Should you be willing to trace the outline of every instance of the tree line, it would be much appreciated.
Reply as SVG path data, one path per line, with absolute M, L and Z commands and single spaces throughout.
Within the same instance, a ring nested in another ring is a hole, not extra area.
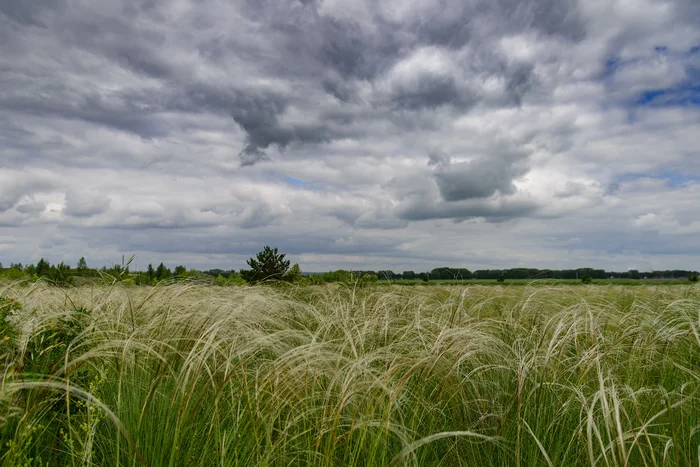
M 687 270 L 664 270 L 645 272 L 634 270 L 623 272 L 610 272 L 603 269 L 585 268 L 560 270 L 525 268 L 471 270 L 464 268 L 442 267 L 423 272 L 405 271 L 399 273 L 389 270 L 340 270 L 318 273 L 303 274 L 298 264 L 292 265 L 278 249 L 267 246 L 247 261 L 249 269 L 231 270 L 214 269 L 206 270 L 187 269 L 184 265 L 178 265 L 172 270 L 162 262 L 155 267 L 150 263 L 144 271 L 130 271 L 133 258 L 108 267 L 94 268 L 89 267 L 84 257 L 80 258 L 74 268 L 64 262 L 53 264 L 43 258 L 35 264 L 12 263 L 6 268 L 0 262 L 0 277 L 13 280 L 27 279 L 32 280 L 46 279 L 60 285 L 75 284 L 77 278 L 85 279 L 98 278 L 144 285 L 153 285 L 172 278 L 197 278 L 209 280 L 218 285 L 234 285 L 274 281 L 297 283 L 370 283 L 382 281 L 444 281 L 495 280 L 501 282 L 510 279 L 536 280 L 541 279 L 579 279 L 585 282 L 595 279 L 681 279 L 698 280 L 698 272 Z

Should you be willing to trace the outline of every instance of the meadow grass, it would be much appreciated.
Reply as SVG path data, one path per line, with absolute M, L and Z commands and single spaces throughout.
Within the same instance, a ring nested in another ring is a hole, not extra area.
M 0 284 L 0 310 L 6 319 L 0 323 L 0 461 L 2 465 L 245 466 L 503 465 L 608 466 L 687 466 L 700 464 L 700 287 L 549 286 L 383 287 L 220 287 L 192 284 L 145 287 L 100 286 L 63 289 L 40 284 Z

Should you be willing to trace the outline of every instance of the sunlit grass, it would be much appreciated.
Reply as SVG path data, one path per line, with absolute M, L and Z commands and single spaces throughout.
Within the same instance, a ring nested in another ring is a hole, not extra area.
M 524 465 L 686 466 L 700 463 L 700 287 L 549 286 L 385 287 L 358 289 L 338 286 L 287 288 L 257 287 L 220 287 L 180 284 L 154 288 L 105 287 L 62 289 L 40 284 L 30 286 L 0 285 L 0 295 L 16 301 L 0 301 L 8 320 L 1 326 L 0 439 L 3 465 L 247 466 L 254 465 Z

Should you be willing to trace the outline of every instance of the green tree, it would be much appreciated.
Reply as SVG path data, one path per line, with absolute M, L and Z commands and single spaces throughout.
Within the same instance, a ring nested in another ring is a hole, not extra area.
M 50 272 L 50 278 L 58 285 L 66 286 L 73 283 L 73 278 L 70 274 L 70 266 L 62 262 L 55 266 L 51 267 Z
M 156 273 L 151 263 L 150 265 L 149 263 L 146 274 L 149 279 L 153 279 L 156 277 Z
M 46 276 L 50 274 L 50 270 L 51 268 L 50 263 L 43 259 L 42 257 L 37 264 L 36 267 L 36 274 L 41 277 L 42 276 Z
M 81 257 L 78 262 L 77 266 L 77 270 L 81 272 L 83 272 L 87 270 L 88 268 L 86 261 L 84 257 Z
M 302 271 L 297 263 L 295 263 L 284 276 L 283 279 L 288 282 L 299 282 L 303 277 Z
M 693 273 L 689 275 L 688 280 L 691 282 L 698 282 L 700 278 L 697 273 Z
M 286 255 L 279 253 L 277 248 L 272 248 L 266 245 L 263 250 L 258 253 L 255 258 L 251 258 L 246 262 L 250 267 L 248 282 L 252 283 L 271 280 L 282 280 L 290 265 L 290 260 L 284 260 Z
M 156 271 L 156 279 L 158 280 L 162 280 L 170 276 L 171 275 L 171 271 L 166 267 L 165 266 L 163 262 L 161 262 L 157 268 Z
M 185 275 L 187 271 L 186 267 L 179 265 L 174 270 L 174 274 L 177 276 L 183 276 Z
M 366 273 L 361 276 L 359 281 L 361 285 L 374 284 L 374 283 L 378 282 L 379 278 L 377 274 L 373 273 Z
M 587 275 L 585 275 L 581 277 L 581 282 L 584 284 L 590 284 L 592 283 L 592 279 L 591 276 Z

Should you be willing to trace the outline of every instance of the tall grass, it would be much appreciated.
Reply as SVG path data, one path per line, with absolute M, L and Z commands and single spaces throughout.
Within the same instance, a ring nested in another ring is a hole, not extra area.
M 244 466 L 339 465 L 517 465 L 684 466 L 700 464 L 700 289 L 691 287 L 439 287 L 423 288 L 389 287 L 357 289 L 334 286 L 297 288 L 243 287 L 227 288 L 181 284 L 152 288 L 113 287 L 61 289 L 39 284 L 29 287 L 9 284 L 0 289 L 0 296 L 17 300 L 0 302 L 7 316 L 1 330 L 0 447 L 2 465 Z

